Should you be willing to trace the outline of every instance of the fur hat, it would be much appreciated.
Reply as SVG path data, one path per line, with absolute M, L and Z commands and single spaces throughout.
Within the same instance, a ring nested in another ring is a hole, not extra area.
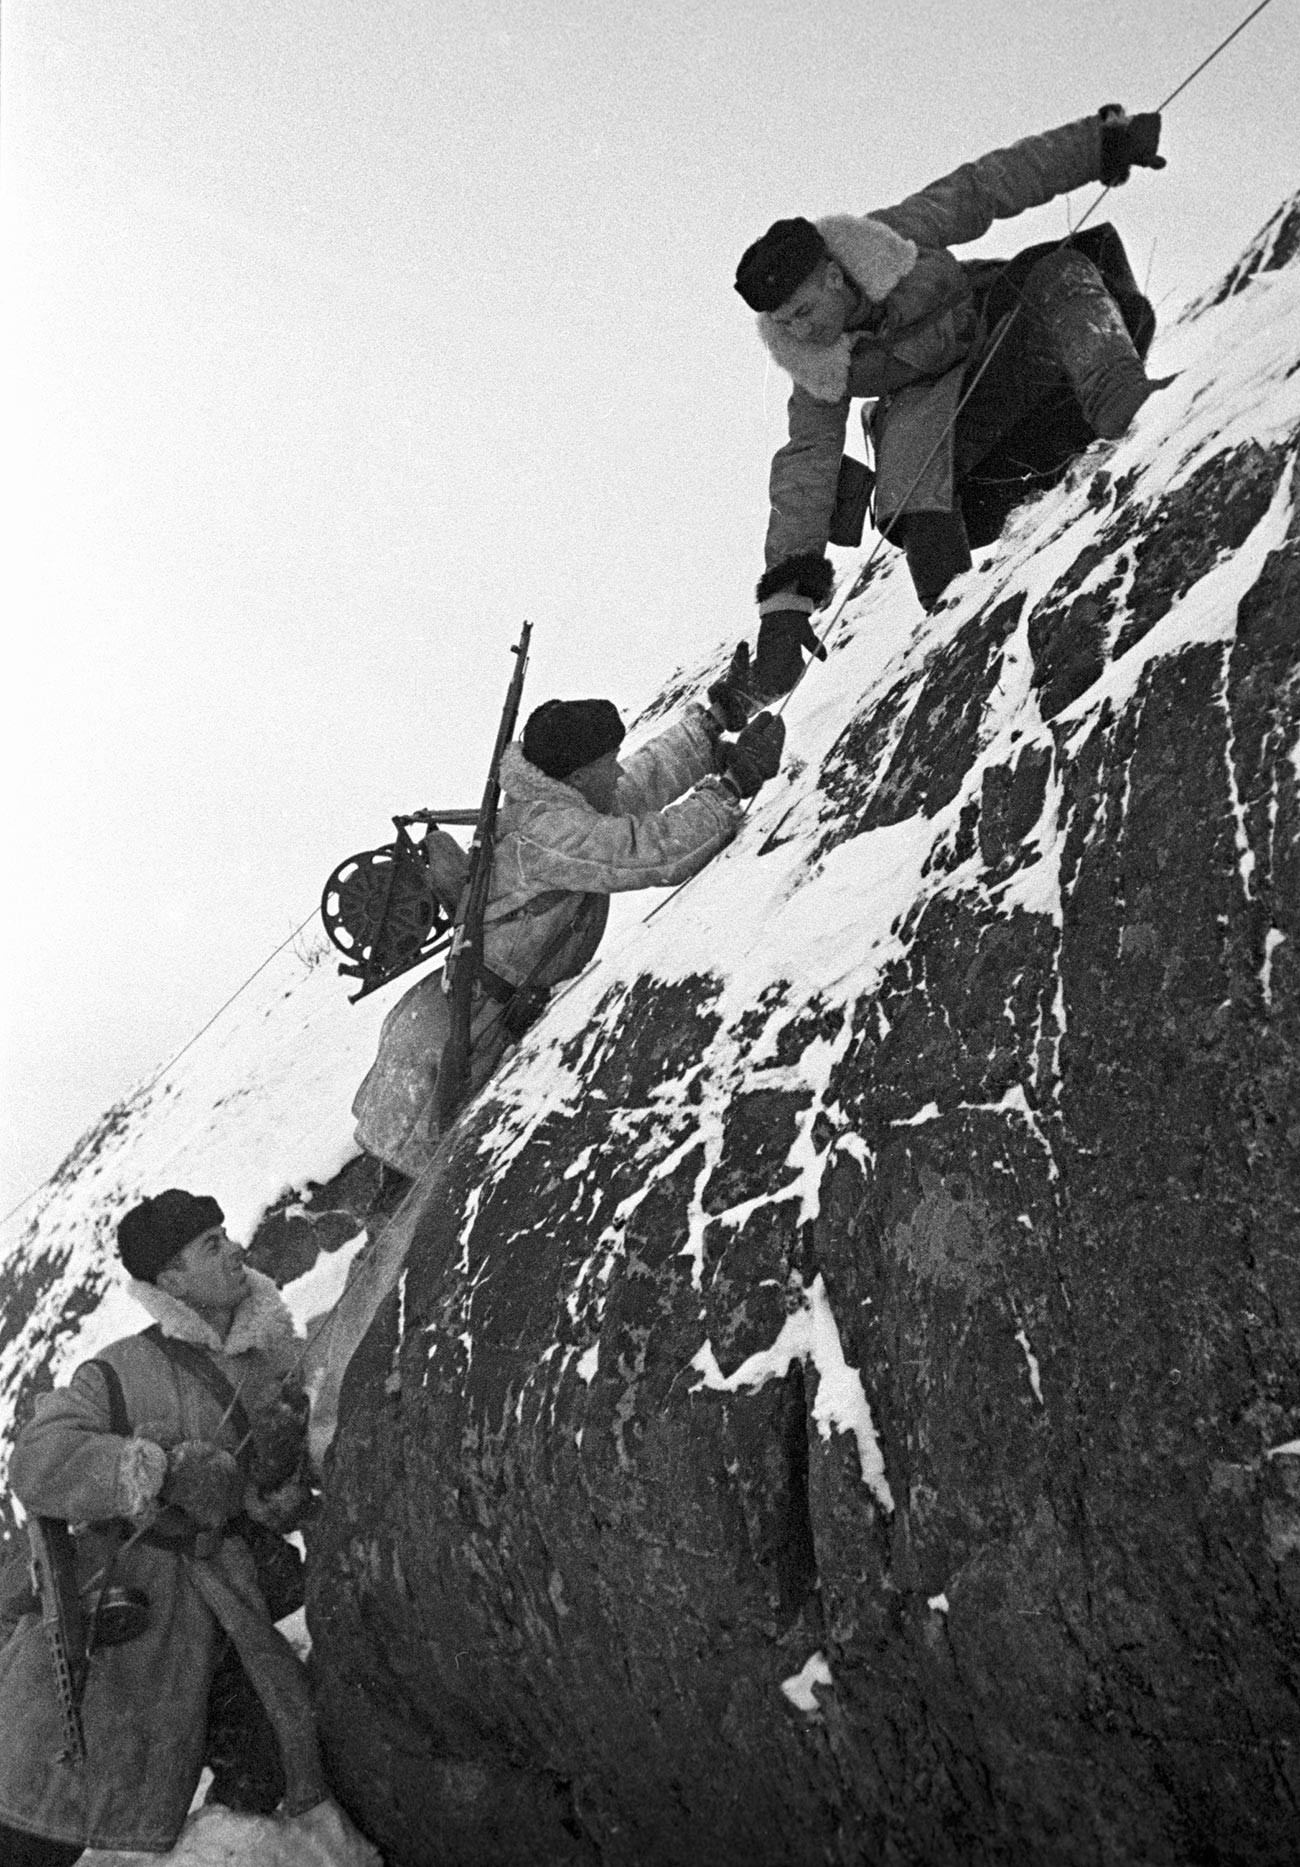
M 151 1283 L 162 1269 L 201 1233 L 224 1223 L 224 1212 L 212 1196 L 197 1196 L 175 1187 L 143 1201 L 126 1213 L 116 1229 L 119 1256 L 131 1277 Z
M 552 778 L 565 780 L 575 771 L 620 748 L 626 729 L 614 704 L 604 698 L 574 701 L 548 700 L 529 716 L 522 738 L 522 751 L 530 763 Z
M 752 310 L 762 313 L 775 312 L 829 255 L 829 248 L 817 227 L 803 216 L 776 221 L 762 237 L 746 250 L 737 268 L 735 288 Z

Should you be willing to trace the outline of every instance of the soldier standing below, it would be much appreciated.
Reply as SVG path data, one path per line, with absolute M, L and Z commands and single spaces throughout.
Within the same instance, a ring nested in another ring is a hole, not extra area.
M 301 1473 L 307 1408 L 282 1385 L 298 1350 L 291 1318 L 272 1280 L 245 1266 L 215 1199 L 172 1188 L 133 1207 L 117 1227 L 119 1254 L 155 1326 L 113 1343 L 75 1372 L 68 1386 L 38 1398 L 34 1418 L 18 1435 L 9 1472 L 13 1490 L 29 1513 L 74 1526 L 77 1576 L 82 1592 L 111 1581 L 135 1592 L 144 1620 L 115 1645 L 95 1644 L 93 1611 L 85 1614 L 92 1648 L 80 1711 L 85 1757 L 69 1753 L 67 1717 L 39 1610 L 25 1614 L 0 1655 L 0 1856 L 8 1867 L 65 1867 L 86 1848 L 167 1851 L 181 1831 L 204 1764 L 210 1686 L 223 1653 L 237 1661 L 265 1713 L 280 1758 L 276 1784 L 285 1814 L 300 1814 L 322 1802 L 325 1792 L 305 1670 L 271 1619 L 275 1553 L 310 1495 Z

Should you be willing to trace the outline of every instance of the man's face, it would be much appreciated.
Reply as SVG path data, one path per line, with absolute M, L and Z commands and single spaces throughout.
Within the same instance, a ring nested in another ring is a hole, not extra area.
M 621 771 L 617 752 L 611 752 L 572 773 L 566 781 L 574 788 L 599 812 L 606 815 L 612 810 Z
M 826 347 L 835 343 L 844 331 L 848 307 L 844 272 L 837 262 L 829 259 L 822 262 L 782 305 L 769 314 L 771 321 L 801 343 L 817 347 Z
M 228 1237 L 222 1224 L 208 1229 L 189 1242 L 164 1268 L 157 1279 L 159 1285 L 181 1301 L 197 1309 L 235 1308 L 248 1292 L 249 1282 L 241 1247 Z

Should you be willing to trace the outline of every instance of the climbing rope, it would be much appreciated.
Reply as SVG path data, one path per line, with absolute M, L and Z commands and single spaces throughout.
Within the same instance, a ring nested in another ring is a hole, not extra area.
M 243 982 L 169 1060 L 141 1085 L 130 1092 L 130 1100 L 140 1100 L 209 1031 L 275 958 L 296 939 L 314 918 L 318 910 L 314 909 L 254 970 Z M 47 1182 L 41 1182 L 0 1217 L 0 1226 L 6 1225 L 35 1198 Z
M 291 944 L 316 915 L 316 908 L 277 946 L 179 1050 L 143 1086 L 132 1092 L 132 1100 L 144 1095 L 211 1029 L 278 954 Z M 962 395 L 950 419 L 902 496 L 901 509 L 952 432 L 959 417 L 1004 341 L 1019 310 L 1019 305 L 1008 315 Z M 1156 107 L 1161 115 L 1273 1 L 1261 0 Z M 854 592 L 862 583 L 886 540 L 880 535 L 853 580 L 846 579 L 846 589 L 826 619 L 816 639 L 821 646 Z M 1082 228 L 1111 189 L 1104 186 L 1079 220 L 1060 243 L 1062 247 Z M 0 1227 L 7 1224 L 41 1191 L 42 1181 L 0 1217 Z M 774 711 L 780 717 L 811 665 L 811 658 Z M 647 921 L 688 885 L 690 878 L 654 907 L 645 917 Z M 747 814 L 753 801 L 752 797 L 743 804 L 742 816 Z

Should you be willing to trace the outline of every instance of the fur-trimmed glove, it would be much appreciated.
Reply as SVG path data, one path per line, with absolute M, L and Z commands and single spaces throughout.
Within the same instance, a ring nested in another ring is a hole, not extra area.
M 1166 160 L 1157 153 L 1163 119 L 1159 113 L 1151 112 L 1129 117 L 1121 105 L 1108 104 L 1100 109 L 1101 131 L 1100 180 L 1108 187 L 1120 186 L 1128 180 L 1132 165 L 1158 170 L 1166 167 Z
M 166 1477 L 160 1494 L 163 1502 L 178 1508 L 204 1528 L 218 1528 L 239 1511 L 243 1503 L 244 1479 L 232 1454 L 209 1441 L 182 1441 L 168 1452 Z
M 741 642 L 734 652 L 726 673 L 707 688 L 709 710 L 720 731 L 739 732 L 745 727 L 758 704 L 751 692 L 750 652 L 747 642 Z
M 309 1400 L 301 1390 L 292 1388 L 281 1392 L 251 1416 L 249 1478 L 258 1491 L 268 1493 L 276 1490 L 296 1474 L 301 1464 L 306 1437 Z
M 785 727 L 782 719 L 768 712 L 761 712 L 749 723 L 734 741 L 723 745 L 720 749 L 724 770 L 723 782 L 735 791 L 738 801 L 754 796 L 765 781 L 775 776 L 778 769 L 785 736 Z

